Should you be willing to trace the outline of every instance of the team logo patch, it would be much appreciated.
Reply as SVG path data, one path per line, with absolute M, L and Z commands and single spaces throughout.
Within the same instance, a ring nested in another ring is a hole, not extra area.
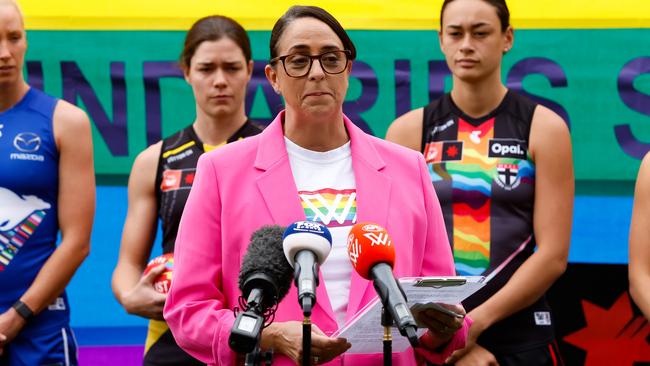
M 38 151 L 41 145 L 41 138 L 37 134 L 30 132 L 24 132 L 19 134 L 15 137 L 13 142 L 14 146 L 18 151 L 26 153 L 32 153 Z
M 496 182 L 499 186 L 508 191 L 512 190 L 516 188 L 520 185 L 521 181 L 519 175 L 519 169 L 517 164 L 497 164 L 497 177 Z
M 49 203 L 33 195 L 19 195 L 8 189 L 0 187 L 0 272 L 10 263 L 26 241 L 31 237 L 46 215 L 45 210 L 52 208 Z
M 513 158 L 518 159 L 525 160 L 527 156 L 527 145 L 525 141 L 513 139 L 490 139 L 489 144 L 489 149 L 488 156 L 492 158 Z
M 437 141 L 428 143 L 425 147 L 424 155 L 427 163 L 438 163 L 448 161 L 457 161 L 462 160 L 463 146 L 463 141 Z
M 181 189 L 190 189 L 193 183 L 195 175 L 195 169 L 190 169 L 178 170 L 168 169 L 163 171 L 162 175 L 161 190 L 162 192 L 166 192 Z

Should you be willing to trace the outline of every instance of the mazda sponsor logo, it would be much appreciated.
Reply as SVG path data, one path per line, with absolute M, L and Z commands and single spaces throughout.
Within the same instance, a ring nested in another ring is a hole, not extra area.
M 26 153 L 32 153 L 38 151 L 41 145 L 41 138 L 37 134 L 30 132 L 24 132 L 17 135 L 14 139 L 13 143 L 15 148 L 21 152 Z

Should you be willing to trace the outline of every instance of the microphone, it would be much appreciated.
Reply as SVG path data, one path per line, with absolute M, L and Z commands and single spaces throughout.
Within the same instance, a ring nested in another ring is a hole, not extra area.
M 295 282 L 298 292 L 298 301 L 302 309 L 305 316 L 310 316 L 313 307 L 316 302 L 316 289 L 319 279 L 318 280 L 319 265 L 325 261 L 331 250 L 332 242 L 332 236 L 326 226 L 315 222 L 303 221 L 292 223 L 284 232 L 283 241 L 283 249 L 287 260 L 291 266 L 295 269 L 294 276 Z
M 408 306 L 404 292 L 391 271 L 395 261 L 395 249 L 387 231 L 379 225 L 365 222 L 356 224 L 351 228 L 347 243 L 347 252 L 353 266 L 359 275 L 365 279 L 372 280 L 384 308 L 390 314 L 398 328 L 401 335 L 407 337 L 410 343 L 414 347 L 418 346 L 417 326 L 414 318 Z
M 239 275 L 239 287 L 243 295 L 239 298 L 240 306 L 246 310 L 237 315 L 229 339 L 229 345 L 235 352 L 244 353 L 251 353 L 259 343 L 264 322 L 273 316 L 278 303 L 288 292 L 291 285 L 292 269 L 284 257 L 282 247 L 282 236 L 285 229 L 276 225 L 274 226 L 265 226 L 255 231 L 252 235 L 248 249 L 243 259 Z

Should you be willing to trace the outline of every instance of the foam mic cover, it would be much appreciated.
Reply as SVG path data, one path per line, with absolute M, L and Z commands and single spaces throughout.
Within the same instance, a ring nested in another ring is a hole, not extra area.
M 252 235 L 248 249 L 243 259 L 239 275 L 239 287 L 244 298 L 247 298 L 253 289 L 261 289 L 263 293 L 263 301 L 261 305 L 263 309 L 270 308 L 280 301 L 288 293 L 293 277 L 293 270 L 284 256 L 282 239 L 285 228 L 276 225 L 272 226 L 265 226 L 255 231 Z
M 391 238 L 386 229 L 376 224 L 364 222 L 356 224 L 352 227 L 348 236 L 347 249 L 349 258 L 354 268 L 360 276 L 371 281 L 372 277 L 370 271 L 373 266 L 379 263 L 387 263 L 392 269 L 395 261 L 395 249 Z
M 308 250 L 314 253 L 316 261 L 320 265 L 325 261 L 331 251 L 332 241 L 332 237 L 330 232 L 326 226 L 315 222 L 305 221 L 299 221 L 288 226 L 283 235 L 283 249 L 287 260 L 291 266 L 295 266 L 296 254 L 303 250 Z

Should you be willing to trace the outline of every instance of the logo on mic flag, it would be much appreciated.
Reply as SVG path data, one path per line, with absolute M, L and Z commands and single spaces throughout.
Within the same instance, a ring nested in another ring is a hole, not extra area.
M 363 277 L 368 279 L 370 268 L 379 262 L 388 264 L 393 267 L 395 259 L 395 250 L 392 244 L 392 240 L 386 229 L 377 224 L 365 222 L 356 224 L 352 227 L 348 236 L 347 245 L 348 256 L 355 270 Z
M 356 267 L 359 256 L 361 252 L 361 248 L 359 244 L 357 239 L 351 234 L 348 238 L 347 248 L 349 257 L 354 267 Z

